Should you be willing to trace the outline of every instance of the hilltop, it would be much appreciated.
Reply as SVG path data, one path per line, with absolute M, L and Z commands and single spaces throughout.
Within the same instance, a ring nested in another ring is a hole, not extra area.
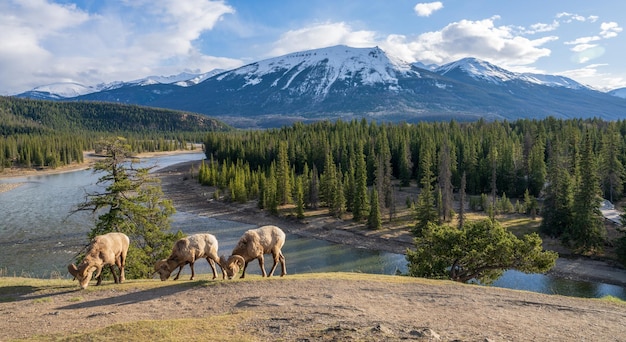
M 42 341 L 66 338 L 73 340 L 108 340 L 143 341 L 148 335 L 151 340 L 167 341 L 197 339 L 228 341 L 342 341 L 346 340 L 381 341 L 417 340 L 422 341 L 522 341 L 584 340 L 603 341 L 615 340 L 622 335 L 626 309 L 624 303 L 604 300 L 574 298 L 406 277 L 341 273 L 288 275 L 283 278 L 264 279 L 257 275 L 234 281 L 210 280 L 204 274 L 194 281 L 130 280 L 119 286 L 106 281 L 103 286 L 79 290 L 78 285 L 68 280 L 39 280 L 19 278 L 0 278 L 0 312 L 4 318 L 0 322 L 0 340 L 27 339 Z

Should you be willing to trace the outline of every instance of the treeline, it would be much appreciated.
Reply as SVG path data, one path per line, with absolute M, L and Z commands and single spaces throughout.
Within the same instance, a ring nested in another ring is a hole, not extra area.
M 27 133 L 48 130 L 59 132 L 82 131 L 121 132 L 130 132 L 141 133 L 158 131 L 159 132 L 192 132 L 228 129 L 228 126 L 216 120 L 203 115 L 156 108 L 100 102 L 60 102 L 24 99 L 9 97 L 0 97 L 0 134 L 9 135 L 15 133 Z
M 226 125 L 203 115 L 129 105 L 87 102 L 59 102 L 0 97 L 0 171 L 7 167 L 56 167 L 83 161 L 83 151 L 95 149 L 98 141 L 110 136 L 121 136 L 126 138 L 134 152 L 143 152 L 166 151 L 189 148 L 191 142 L 201 142 L 207 131 L 231 129 Z
M 363 120 L 347 122 L 320 122 L 308 125 L 298 124 L 288 127 L 263 131 L 212 132 L 204 139 L 205 149 L 210 162 L 202 166 L 199 179 L 203 183 L 220 187 L 232 200 L 241 201 L 258 198 L 260 207 L 275 211 L 280 204 L 294 203 L 298 211 L 300 207 L 328 206 L 331 212 L 337 214 L 349 212 L 358 220 L 369 218 L 371 205 L 393 217 L 393 180 L 397 180 L 402 187 L 417 184 L 423 189 L 432 187 L 439 218 L 450 219 L 453 194 L 461 190 L 469 195 L 488 195 L 495 207 L 497 198 L 544 198 L 542 213 L 546 213 L 543 230 L 548 234 L 579 240 L 586 238 L 572 233 L 567 227 L 590 221 L 576 216 L 575 201 L 579 205 L 586 199 L 590 208 L 576 208 L 589 215 L 597 215 L 600 197 L 618 202 L 624 195 L 626 152 L 626 121 L 607 122 L 593 119 L 564 120 L 549 118 L 542 120 L 531 120 L 460 123 L 454 121 L 411 124 L 379 124 Z M 600 247 L 594 237 L 594 247 Z M 377 203 L 370 202 L 377 197 Z

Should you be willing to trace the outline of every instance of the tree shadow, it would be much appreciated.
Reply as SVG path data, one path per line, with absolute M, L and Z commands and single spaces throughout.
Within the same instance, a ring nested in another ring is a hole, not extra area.
M 126 293 L 118 296 L 109 297 L 88 301 L 83 301 L 60 307 L 57 309 L 64 310 L 71 310 L 89 308 L 111 305 L 129 305 L 176 294 L 196 287 L 205 286 L 216 281 L 214 280 L 202 280 L 198 281 L 194 281 L 169 285 Z

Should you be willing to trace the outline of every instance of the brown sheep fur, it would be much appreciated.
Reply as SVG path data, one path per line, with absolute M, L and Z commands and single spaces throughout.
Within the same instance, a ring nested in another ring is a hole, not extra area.
M 246 269 L 250 261 L 258 258 L 263 277 L 268 276 L 264 268 L 264 254 L 272 254 L 273 258 L 273 264 L 269 276 L 272 276 L 279 261 L 281 264 L 281 277 L 286 274 L 286 267 L 285 258 L 281 250 L 285 242 L 286 237 L 284 232 L 277 226 L 270 225 L 246 231 L 240 239 L 228 259 L 224 255 L 220 259 L 220 265 L 230 279 L 239 272 L 239 268 L 244 267 L 240 278 L 244 278 Z
M 154 267 L 157 274 L 158 272 L 162 281 L 168 279 L 173 271 L 178 267 L 178 272 L 174 280 L 177 280 L 183 267 L 189 263 L 192 272 L 190 280 L 193 280 L 195 276 L 194 264 L 197 259 L 205 258 L 211 267 L 213 274 L 213 279 L 217 278 L 215 263 L 219 263 L 218 250 L 218 242 L 215 236 L 211 234 L 196 234 L 183 238 L 179 239 L 174 245 L 171 253 L 168 259 L 164 259 L 157 262 Z M 223 278 L 225 278 L 223 270 L 222 271 Z
M 104 266 L 109 265 L 116 284 L 121 283 L 125 280 L 124 268 L 130 242 L 128 236 L 122 233 L 115 232 L 97 236 L 92 241 L 88 251 L 80 264 L 77 266 L 73 264 L 68 265 L 68 272 L 78 280 L 81 288 L 85 289 L 88 285 L 94 271 L 97 271 L 95 278 L 97 278 L 97 286 L 101 284 L 101 271 Z M 117 266 L 119 270 L 119 276 L 115 273 L 113 265 Z

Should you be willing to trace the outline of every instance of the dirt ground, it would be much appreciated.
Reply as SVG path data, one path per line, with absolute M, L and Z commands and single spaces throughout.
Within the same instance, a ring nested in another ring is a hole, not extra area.
M 259 275 L 250 275 L 254 281 L 208 280 L 207 275 L 199 275 L 195 281 L 184 280 L 170 281 L 158 287 L 147 289 L 138 282 L 134 285 L 132 279 L 121 285 L 106 283 L 97 291 L 75 287 L 42 291 L 37 288 L 15 286 L 0 290 L 0 341 L 31 337 L 40 334 L 62 333 L 66 334 L 106 327 L 116 323 L 183 318 L 204 318 L 208 320 L 224 315 L 241 315 L 237 330 L 253 336 L 259 341 L 394 341 L 398 340 L 453 341 L 626 341 L 626 304 L 613 302 L 542 294 L 529 292 L 393 276 L 375 276 L 366 280 L 359 274 L 330 274 L 321 275 L 288 275 L 283 278 L 259 279 Z M 313 215 L 304 222 L 266 215 L 251 205 L 232 205 L 211 199 L 211 193 L 188 177 L 190 164 L 161 170 L 162 187 L 167 197 L 171 198 L 178 210 L 201 214 L 217 218 L 257 224 L 276 224 L 293 233 L 364 247 L 403 253 L 410 245 L 411 237 L 400 228 L 377 232 L 363 231 L 357 226 L 321 215 Z M 576 271 L 562 267 L 561 271 L 576 277 Z M 211 341 L 211 331 L 205 331 L 203 336 Z
M 231 280 L 201 280 L 169 280 L 166 286 L 148 289 L 134 285 L 131 280 L 119 286 L 108 282 L 97 289 L 78 290 L 78 286 L 40 293 L 35 289 L 16 286 L 11 292 L 17 298 L 9 302 L 0 301 L 0 340 L 4 341 L 44 334 L 76 334 L 120 323 L 150 320 L 165 320 L 186 318 L 215 319 L 225 315 L 237 315 L 235 330 L 253 337 L 257 341 L 391 341 L 408 340 L 431 341 L 626 341 L 626 306 L 622 303 L 567 297 L 468 285 L 442 281 L 428 281 L 412 278 L 388 276 L 374 276 L 368 280 L 357 274 L 328 274 L 319 277 L 298 275 L 281 278 L 261 279 L 258 275 L 254 281 Z M 198 331 L 199 336 L 211 341 L 211 331 Z

